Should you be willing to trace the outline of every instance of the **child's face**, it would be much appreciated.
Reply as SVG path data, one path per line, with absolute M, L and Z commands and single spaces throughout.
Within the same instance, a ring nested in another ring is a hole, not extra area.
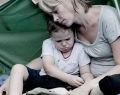
M 68 52 L 73 48 L 74 42 L 74 36 L 73 32 L 69 29 L 63 30 L 65 29 L 61 29 L 57 32 L 53 32 L 52 34 L 52 38 L 54 42 L 56 48 L 63 53 L 67 53 Z

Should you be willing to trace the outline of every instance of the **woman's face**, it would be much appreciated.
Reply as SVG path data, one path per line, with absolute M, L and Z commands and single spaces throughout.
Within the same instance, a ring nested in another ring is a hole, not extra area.
M 52 15 L 55 22 L 57 22 L 63 25 L 68 26 L 68 27 L 72 25 L 74 21 L 74 11 L 69 8 L 69 6 L 64 7 L 64 5 L 60 4 L 58 5 L 57 5 L 53 11 Z

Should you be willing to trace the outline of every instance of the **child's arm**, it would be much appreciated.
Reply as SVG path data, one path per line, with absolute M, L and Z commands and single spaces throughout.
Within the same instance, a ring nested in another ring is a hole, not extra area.
M 61 70 L 54 65 L 54 60 L 52 56 L 43 56 L 43 66 L 47 74 L 58 79 L 59 79 L 64 82 L 68 83 L 68 84 L 76 87 L 80 86 L 84 83 L 83 79 L 77 76 L 69 74 L 66 73 Z
M 93 79 L 93 76 L 90 70 L 89 65 L 89 64 L 86 65 L 81 67 L 80 70 L 81 77 L 83 78 L 85 82 L 87 82 Z

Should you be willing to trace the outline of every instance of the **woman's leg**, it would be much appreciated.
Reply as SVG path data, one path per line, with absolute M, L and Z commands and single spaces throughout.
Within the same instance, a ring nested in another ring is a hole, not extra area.
M 27 79 L 28 77 L 28 73 L 27 69 L 24 65 L 20 64 L 18 64 L 14 66 L 13 67 L 11 71 L 11 73 L 9 79 L 9 84 L 8 89 L 9 87 L 8 91 L 8 95 L 22 95 L 23 87 L 23 81 Z
M 104 94 L 105 95 L 118 95 L 116 94 L 120 93 L 120 74 L 115 74 L 113 75 L 104 77 L 101 81 L 100 79 L 99 85 L 101 90 Z

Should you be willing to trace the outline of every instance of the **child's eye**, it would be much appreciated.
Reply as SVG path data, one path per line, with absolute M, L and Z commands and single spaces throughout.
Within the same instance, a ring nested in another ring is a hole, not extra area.
M 69 38 L 67 39 L 65 40 L 67 41 L 71 39 Z

